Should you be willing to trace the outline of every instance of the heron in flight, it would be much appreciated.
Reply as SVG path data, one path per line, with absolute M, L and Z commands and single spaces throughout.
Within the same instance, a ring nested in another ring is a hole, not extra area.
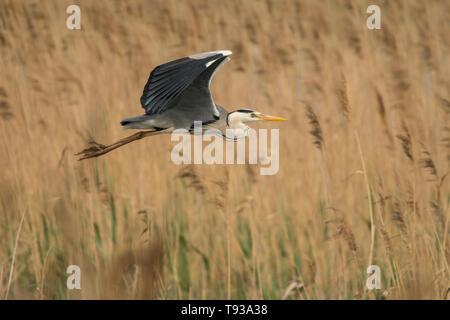
M 221 50 L 196 54 L 166 63 L 155 68 L 151 73 L 143 91 L 140 101 L 145 111 L 144 115 L 123 119 L 120 124 L 126 129 L 146 129 L 107 146 L 91 141 L 89 147 L 77 154 L 81 156 L 80 160 L 99 156 L 133 141 L 147 136 L 173 132 L 177 129 L 185 129 L 194 134 L 194 122 L 201 121 L 202 131 L 214 129 L 227 139 L 231 138 L 226 134 L 234 130 L 244 132 L 244 136 L 248 135 L 249 128 L 246 123 L 265 120 L 270 121 L 287 121 L 283 118 L 271 116 L 249 109 L 241 109 L 230 112 L 215 103 L 210 92 L 210 83 L 216 71 L 224 64 L 230 60 L 231 50 Z M 233 135 L 234 140 L 237 135 Z

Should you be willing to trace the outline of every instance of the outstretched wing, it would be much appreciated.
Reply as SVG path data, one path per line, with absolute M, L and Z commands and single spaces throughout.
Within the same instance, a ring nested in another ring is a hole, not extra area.
M 220 65 L 228 60 L 227 56 L 231 55 L 231 51 L 226 50 L 222 51 L 214 51 L 197 54 L 166 63 L 155 68 L 151 73 L 140 99 L 141 103 L 147 114 L 160 114 L 175 104 L 174 103 L 198 77 L 198 85 L 206 85 L 207 92 L 201 91 L 212 101 L 209 91 L 209 83 L 215 71 Z

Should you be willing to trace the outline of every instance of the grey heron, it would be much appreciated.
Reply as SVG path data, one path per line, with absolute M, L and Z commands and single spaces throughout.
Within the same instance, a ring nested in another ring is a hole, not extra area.
M 140 101 L 145 111 L 144 115 L 123 119 L 120 124 L 126 129 L 145 129 L 149 131 L 142 131 L 107 146 L 91 141 L 89 147 L 77 154 L 81 156 L 80 160 L 99 156 L 130 142 L 147 136 L 172 132 L 177 129 L 185 129 L 194 134 L 194 121 L 201 121 L 203 131 L 209 129 L 217 129 L 224 138 L 228 138 L 227 133 L 231 130 L 242 130 L 245 134 L 249 128 L 247 123 L 258 121 L 287 121 L 283 118 L 271 116 L 249 109 L 240 109 L 230 112 L 215 103 L 210 92 L 210 83 L 214 75 L 221 66 L 230 60 L 231 50 L 220 50 L 196 54 L 159 65 L 152 71 L 144 88 Z

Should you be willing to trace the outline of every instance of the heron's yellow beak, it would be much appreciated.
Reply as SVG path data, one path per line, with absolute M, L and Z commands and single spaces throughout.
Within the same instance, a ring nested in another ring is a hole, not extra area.
M 256 117 L 261 120 L 274 121 L 287 121 L 287 119 L 280 117 L 271 116 L 262 114 L 257 114 Z

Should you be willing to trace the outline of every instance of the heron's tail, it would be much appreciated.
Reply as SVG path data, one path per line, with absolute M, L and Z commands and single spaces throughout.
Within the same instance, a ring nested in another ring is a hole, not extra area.
M 152 129 L 152 126 L 149 126 L 148 121 L 149 120 L 147 115 L 142 115 L 140 116 L 123 119 L 120 123 L 124 128 L 125 129 Z

